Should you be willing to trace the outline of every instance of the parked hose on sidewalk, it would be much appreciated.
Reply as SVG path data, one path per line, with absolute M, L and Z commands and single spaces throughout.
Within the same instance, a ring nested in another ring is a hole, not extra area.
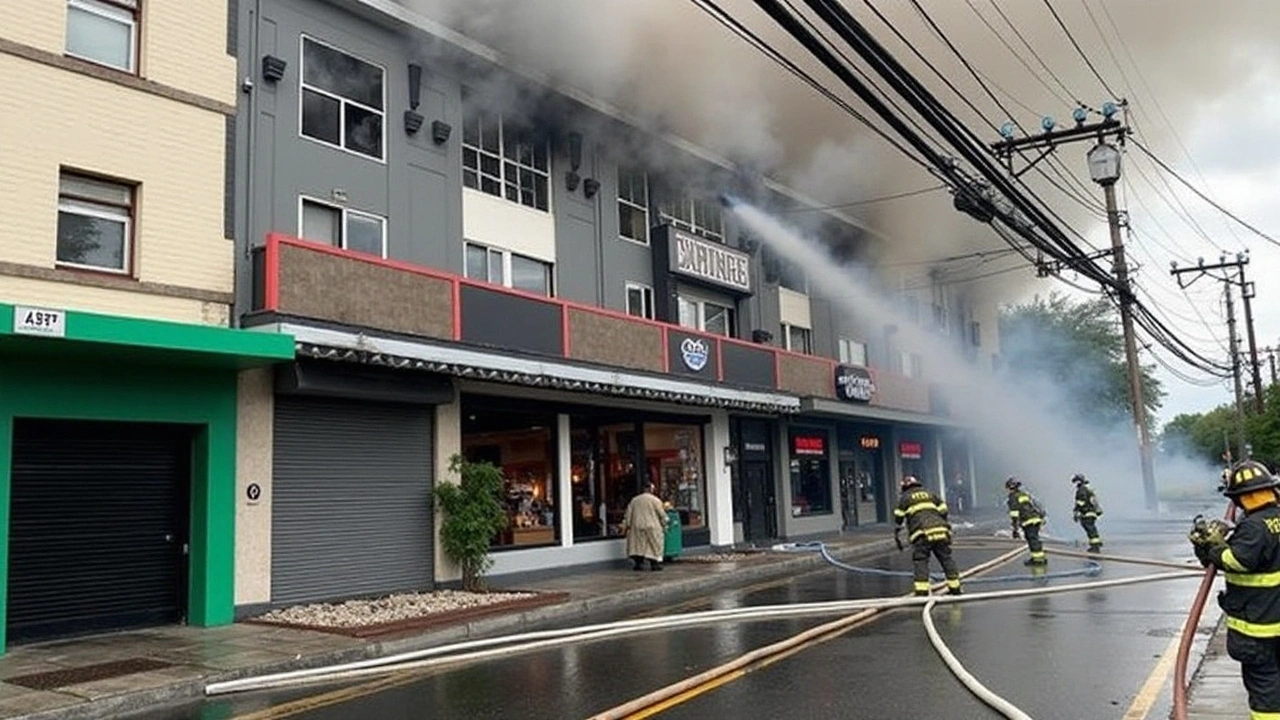
M 923 607 L 922 618 L 926 632 L 934 648 L 951 671 L 975 696 L 1010 720 L 1032 720 L 1031 716 L 1021 710 L 1011 703 L 987 688 L 963 666 L 947 646 L 936 629 L 931 613 L 937 602 L 932 600 Z
M 1205 568 L 1203 578 L 1195 598 L 1192 604 L 1182 631 L 1176 657 L 1173 679 L 1173 709 L 1171 715 L 1172 720 L 1187 720 L 1188 707 L 1187 698 L 1188 680 L 1186 676 L 1190 651 L 1202 614 L 1216 575 L 1216 566 L 1210 565 Z M 1223 517 L 1229 522 L 1234 520 L 1236 512 L 1235 504 L 1230 502 Z

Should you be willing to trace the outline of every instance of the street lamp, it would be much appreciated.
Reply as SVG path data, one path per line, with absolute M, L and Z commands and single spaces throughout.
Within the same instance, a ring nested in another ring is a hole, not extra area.
M 1112 145 L 1105 143 L 1100 143 L 1088 152 L 1087 159 L 1091 180 L 1105 187 L 1109 187 L 1119 180 L 1121 168 L 1121 156 L 1119 151 Z
M 1156 509 L 1156 497 L 1150 440 L 1147 426 L 1141 374 L 1131 308 L 1133 296 L 1129 281 L 1124 252 L 1119 215 L 1117 211 L 1115 185 L 1121 175 L 1121 154 L 1116 147 L 1105 142 L 1100 142 L 1087 153 L 1087 162 L 1092 180 L 1103 187 L 1112 246 L 1114 269 L 1120 289 L 1120 307 L 1133 419 L 1139 444 L 1141 467 L 1145 499 L 1148 509 Z

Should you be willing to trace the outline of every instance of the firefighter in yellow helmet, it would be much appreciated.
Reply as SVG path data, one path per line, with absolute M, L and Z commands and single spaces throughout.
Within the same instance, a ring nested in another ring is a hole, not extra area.
M 1225 573 L 1226 587 L 1217 598 L 1226 615 L 1228 655 L 1239 662 L 1253 720 L 1280 720 L 1280 495 L 1277 491 L 1280 481 L 1261 463 L 1249 460 L 1238 463 L 1231 469 L 1223 490 L 1245 514 L 1233 529 L 1221 520 L 1199 521 L 1189 536 L 1197 556 L 1204 565 L 1213 565 Z
M 930 556 L 936 557 L 943 569 L 949 594 L 956 595 L 962 594 L 958 568 L 952 556 L 952 535 L 946 503 L 933 493 L 925 489 L 916 477 L 907 474 L 900 483 L 901 495 L 894 512 L 895 536 L 896 541 L 905 522 L 908 533 L 908 541 L 912 547 L 913 573 L 913 589 L 916 596 L 927 596 L 930 590 L 929 573 Z

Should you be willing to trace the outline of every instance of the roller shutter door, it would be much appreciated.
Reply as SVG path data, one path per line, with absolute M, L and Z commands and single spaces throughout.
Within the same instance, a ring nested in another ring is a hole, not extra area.
M 277 396 L 274 422 L 272 580 L 272 602 L 280 605 L 432 588 L 433 542 L 431 500 L 434 434 L 431 407 L 363 402 L 320 398 Z
M 186 546 L 192 431 L 178 426 L 132 423 L 19 420 L 15 423 L 11 476 L 11 506 L 7 628 L 10 641 L 20 642 L 67 635 L 177 622 L 185 615 Z

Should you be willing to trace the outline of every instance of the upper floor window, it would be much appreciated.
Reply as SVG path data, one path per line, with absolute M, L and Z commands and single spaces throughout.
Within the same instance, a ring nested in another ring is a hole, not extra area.
M 386 257 L 386 220 L 378 215 L 352 210 L 303 197 L 301 201 L 299 235 L 305 239 L 326 243 L 335 247 L 366 253 L 380 257 Z
M 626 292 L 626 311 L 628 315 L 650 319 L 654 319 L 654 301 L 652 288 L 641 284 L 628 282 L 625 286 Z
M 663 205 L 660 209 L 660 218 L 669 221 L 674 227 L 717 242 L 723 242 L 723 225 L 720 205 L 713 200 L 686 197 Z
M 678 300 L 679 325 L 726 337 L 735 337 L 736 323 L 734 308 L 710 301 L 703 300 L 681 295 Z
M 57 231 L 56 260 L 58 265 L 77 267 L 124 274 L 130 272 L 129 262 L 132 252 L 135 193 L 135 186 L 85 176 L 63 171 L 60 177 Z
M 139 11 L 138 0 L 67 0 L 66 51 L 68 55 L 131 73 L 136 71 L 136 65 Z
M 867 366 L 867 349 L 865 344 L 848 338 L 841 337 L 838 341 L 838 356 L 841 364 L 860 366 Z
M 545 211 L 549 209 L 549 150 L 547 141 L 537 138 L 531 130 L 519 127 L 495 113 L 488 113 L 467 105 L 464 98 L 463 137 L 463 180 L 465 186 L 530 207 Z
M 464 247 L 465 257 L 465 273 L 467 277 L 548 297 L 553 296 L 552 264 L 500 249 L 467 242 Z
M 648 185 L 646 173 L 621 166 L 618 169 L 618 205 L 620 237 L 644 244 L 648 244 L 649 223 L 648 218 Z
M 785 349 L 795 352 L 810 354 L 812 353 L 812 335 L 810 329 L 788 324 L 783 324 Z
M 384 73 L 382 68 L 307 37 L 302 37 L 301 103 L 300 122 L 303 136 L 380 161 L 384 156 Z
M 899 373 L 913 379 L 919 379 L 923 377 L 923 363 L 922 356 L 917 353 L 902 352 L 898 354 L 897 363 Z
M 779 260 L 779 283 L 781 287 L 803 294 L 808 294 L 807 276 L 799 264 L 788 260 Z

